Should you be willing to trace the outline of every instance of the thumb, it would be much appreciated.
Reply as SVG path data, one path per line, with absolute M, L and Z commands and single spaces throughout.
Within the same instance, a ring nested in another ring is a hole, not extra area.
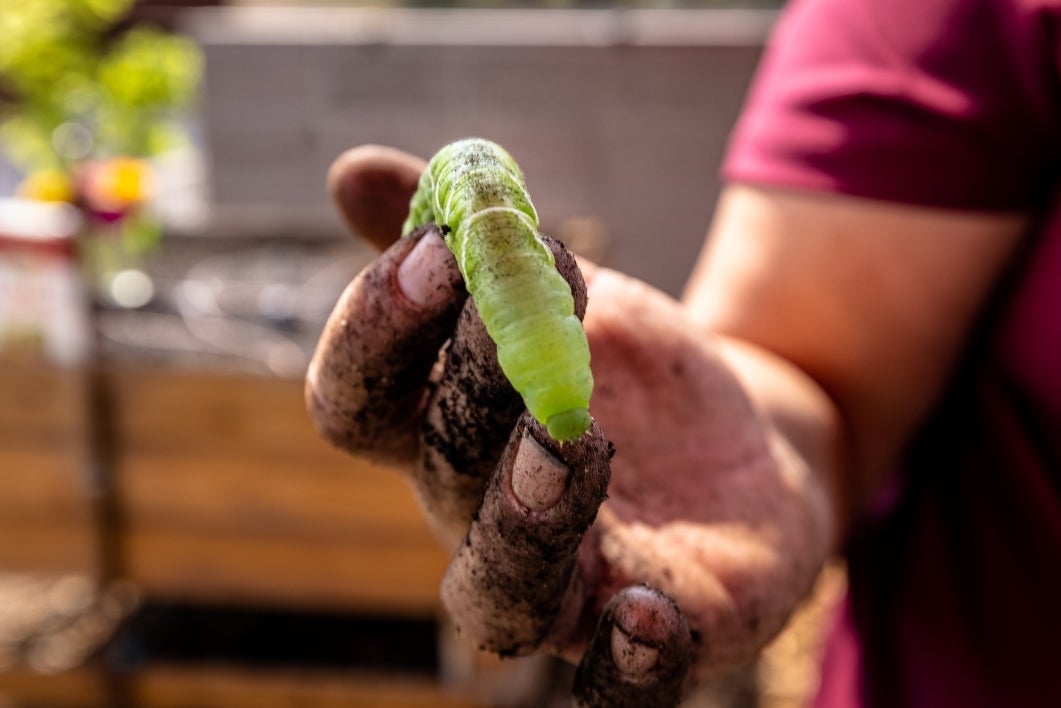
M 332 164 L 327 177 L 328 190 L 344 221 L 353 232 L 381 251 L 386 249 L 400 236 L 401 228 L 409 209 L 409 203 L 426 163 L 417 157 L 396 149 L 377 145 L 364 145 L 347 150 Z

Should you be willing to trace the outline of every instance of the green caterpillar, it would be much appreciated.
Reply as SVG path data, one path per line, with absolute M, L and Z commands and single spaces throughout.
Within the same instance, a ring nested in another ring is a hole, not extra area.
M 509 153 L 489 140 L 470 138 L 446 145 L 431 159 L 418 184 L 403 231 L 404 236 L 429 221 L 437 223 L 456 259 L 468 289 L 491 338 L 496 342 L 500 367 L 533 415 L 556 441 L 569 441 L 579 438 L 590 426 L 588 407 L 593 385 L 588 344 L 582 324 L 576 316 L 570 287 L 556 269 L 553 254 L 539 234 L 538 217 L 528 195 L 522 173 Z

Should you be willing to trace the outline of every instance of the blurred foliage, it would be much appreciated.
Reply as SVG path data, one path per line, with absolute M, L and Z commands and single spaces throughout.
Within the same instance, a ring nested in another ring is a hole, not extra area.
M 133 0 L 0 0 L 0 144 L 14 163 L 29 173 L 48 168 L 68 172 L 73 164 L 84 159 L 117 156 L 151 156 L 172 145 L 182 134 L 174 128 L 173 115 L 193 98 L 201 71 L 202 60 L 198 49 L 189 39 L 142 26 L 122 31 L 120 27 Z
M 185 141 L 180 115 L 195 96 L 202 69 L 202 58 L 198 47 L 188 38 L 133 23 L 129 16 L 134 0 L 0 0 L 0 145 L 8 159 L 28 175 L 18 189 L 19 196 L 42 201 L 68 201 L 77 205 L 85 218 L 80 245 L 87 276 L 95 289 L 104 290 L 109 278 L 128 262 L 158 247 L 162 227 L 144 206 L 151 196 L 154 173 L 147 159 Z

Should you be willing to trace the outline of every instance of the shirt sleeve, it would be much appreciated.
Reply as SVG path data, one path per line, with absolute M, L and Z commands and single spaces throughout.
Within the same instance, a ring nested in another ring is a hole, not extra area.
M 1058 164 L 1059 90 L 1052 30 L 1059 11 L 1034 10 L 1032 0 L 791 0 L 776 28 L 731 139 L 723 170 L 725 179 L 832 192 L 933 207 L 999 211 L 1028 210 L 1052 194 Z

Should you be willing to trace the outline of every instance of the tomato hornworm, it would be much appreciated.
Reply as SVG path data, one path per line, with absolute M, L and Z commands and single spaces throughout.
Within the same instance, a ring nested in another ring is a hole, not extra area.
M 512 157 L 501 147 L 486 139 L 470 138 L 448 144 L 432 158 L 421 177 L 402 231 L 404 236 L 425 223 L 436 222 L 455 257 L 462 276 L 490 336 L 497 345 L 498 364 L 535 419 L 542 423 L 556 441 L 569 441 L 579 438 L 590 426 L 588 407 L 593 385 L 588 344 L 582 324 L 574 313 L 574 303 L 569 283 L 557 272 L 553 254 L 539 233 L 537 214 L 526 189 L 524 178 Z

